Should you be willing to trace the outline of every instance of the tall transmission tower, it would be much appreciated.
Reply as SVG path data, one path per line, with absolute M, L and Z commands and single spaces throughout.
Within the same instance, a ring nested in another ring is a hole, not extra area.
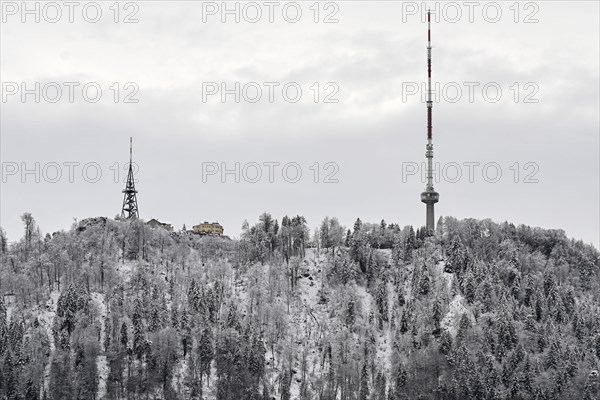
M 137 199 L 136 195 L 137 191 L 135 188 L 135 181 L 133 172 L 132 161 L 132 139 L 130 136 L 130 159 L 128 175 L 126 186 L 122 193 L 124 193 L 124 197 L 123 202 L 121 216 L 122 218 L 135 219 L 139 218 Z
M 431 43 L 430 14 L 429 9 L 427 13 L 428 31 L 427 60 L 428 79 L 427 98 L 427 142 L 426 147 L 427 169 L 427 182 L 425 191 L 421 193 L 421 201 L 426 204 L 426 229 L 431 232 L 435 229 L 434 210 L 434 204 L 439 201 L 439 194 L 434 190 L 433 183 L 433 153 L 432 130 L 432 110 L 431 87 L 431 69 L 432 65 L 431 50 L 432 50 Z

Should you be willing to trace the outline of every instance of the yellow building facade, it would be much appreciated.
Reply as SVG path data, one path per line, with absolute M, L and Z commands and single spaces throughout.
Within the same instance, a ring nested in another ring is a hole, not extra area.
M 197 233 L 207 234 L 222 235 L 224 231 L 223 227 L 217 222 L 210 223 L 205 221 L 205 222 L 199 224 L 192 227 L 193 231 Z

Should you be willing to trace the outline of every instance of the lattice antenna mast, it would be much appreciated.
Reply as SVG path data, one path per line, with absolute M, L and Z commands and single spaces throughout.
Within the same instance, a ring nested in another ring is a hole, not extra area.
M 132 161 L 132 139 L 130 136 L 130 159 L 127 182 L 125 188 L 122 192 L 124 196 L 121 215 L 122 218 L 137 219 L 139 215 L 137 200 L 137 191 L 135 188 L 135 181 L 133 172 Z
M 426 227 L 429 232 L 433 231 L 435 227 L 434 214 L 434 204 L 439 201 L 439 194 L 434 190 L 433 183 L 433 153 L 432 130 L 432 108 L 433 104 L 431 96 L 431 79 L 432 59 L 431 55 L 432 51 L 431 42 L 430 11 L 428 9 L 427 16 L 428 28 L 427 61 L 428 84 L 427 93 L 427 142 L 426 147 L 427 169 L 427 182 L 425 190 L 421 195 L 421 201 L 426 204 Z

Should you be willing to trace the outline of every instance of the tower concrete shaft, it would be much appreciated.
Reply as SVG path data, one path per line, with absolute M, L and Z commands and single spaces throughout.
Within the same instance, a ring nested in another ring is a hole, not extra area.
M 135 188 L 135 181 L 133 172 L 132 161 L 132 139 L 130 136 L 130 159 L 128 175 L 126 187 L 122 192 L 124 196 L 121 215 L 122 218 L 135 219 L 139 217 L 138 207 L 136 193 L 137 195 L 137 190 Z
M 431 49 L 432 51 L 431 42 L 430 15 L 429 9 L 427 14 L 428 30 L 427 61 L 428 78 L 427 95 L 427 142 L 426 147 L 427 169 L 427 181 L 425 191 L 421 195 L 421 201 L 426 204 L 426 230 L 431 231 L 435 230 L 434 208 L 434 204 L 439 201 L 439 194 L 434 190 L 433 183 L 433 153 L 432 130 L 432 104 L 433 106 L 431 95 L 431 74 L 432 64 Z

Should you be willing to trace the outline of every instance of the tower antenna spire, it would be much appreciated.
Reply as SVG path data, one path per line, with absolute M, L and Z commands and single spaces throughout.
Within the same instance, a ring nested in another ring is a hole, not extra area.
M 427 17 L 428 28 L 427 41 L 427 72 L 428 76 L 427 97 L 427 142 L 426 147 L 427 169 L 427 182 L 425 191 L 421 193 L 421 201 L 426 204 L 426 228 L 430 233 L 435 229 L 434 210 L 434 204 L 439 201 L 439 194 L 434 190 L 433 183 L 433 153 L 432 130 L 432 108 L 433 104 L 431 96 L 431 79 L 432 59 L 431 55 L 432 51 L 431 42 L 431 14 L 428 8 Z
M 132 164 L 132 137 L 130 137 L 130 159 L 127 182 L 125 188 L 122 192 L 124 196 L 121 215 L 122 218 L 133 219 L 137 219 L 139 216 L 137 200 L 137 191 L 135 188 L 135 182 Z

